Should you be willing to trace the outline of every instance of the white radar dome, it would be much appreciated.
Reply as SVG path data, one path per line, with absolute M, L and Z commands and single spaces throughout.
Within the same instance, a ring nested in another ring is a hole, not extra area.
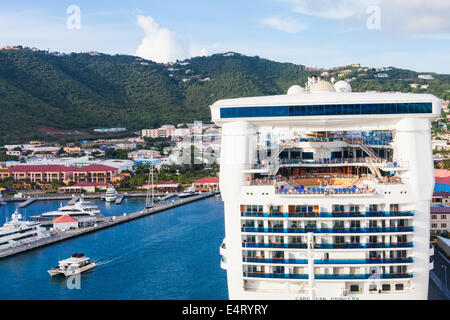
M 341 80 L 334 84 L 334 85 L 336 92 L 352 92 L 352 89 L 350 83 L 346 82 L 348 81 Z
M 313 92 L 335 92 L 335 88 L 334 87 L 330 82 L 322 80 L 312 84 L 310 88 L 310 91 Z
M 298 85 L 294 85 L 290 87 L 287 92 L 287 95 L 291 95 L 300 94 L 305 92 L 305 89 L 302 87 Z

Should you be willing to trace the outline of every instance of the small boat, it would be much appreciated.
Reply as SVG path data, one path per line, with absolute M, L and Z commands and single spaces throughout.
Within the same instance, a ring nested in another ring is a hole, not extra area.
M 196 195 L 199 193 L 195 191 L 195 187 L 192 186 L 187 189 L 183 191 L 184 192 L 178 194 L 178 197 L 183 198 L 184 198 Z
M 67 277 L 87 271 L 92 269 L 97 266 L 89 257 L 85 257 L 83 253 L 74 253 L 70 258 L 59 261 L 57 266 L 47 271 L 51 277 L 59 275 L 63 275 Z
M 105 201 L 108 202 L 113 202 L 117 199 L 118 195 L 118 194 L 115 188 L 111 186 L 111 187 L 108 188 L 105 195 Z

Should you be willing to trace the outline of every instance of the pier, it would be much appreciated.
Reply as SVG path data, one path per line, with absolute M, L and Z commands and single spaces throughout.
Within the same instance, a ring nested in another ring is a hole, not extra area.
M 83 228 L 67 231 L 39 240 L 19 246 L 3 250 L 0 251 L 0 259 L 22 253 L 59 242 L 95 232 L 120 224 L 140 218 L 190 203 L 216 195 L 215 191 L 210 193 L 206 193 L 174 201 L 167 204 L 162 204 L 152 208 L 147 209 L 121 216 L 104 217 L 98 218 L 96 225 L 91 227 Z
M 80 196 L 77 196 L 73 197 L 70 201 L 69 200 L 67 204 L 70 205 L 76 204 L 74 203 L 77 202 L 80 198 Z
M 31 204 L 32 203 L 38 199 L 35 198 L 30 198 L 22 202 L 18 205 L 18 208 L 24 208 Z
M 116 204 L 121 204 L 123 200 L 124 196 L 123 194 L 119 194 L 115 201 Z

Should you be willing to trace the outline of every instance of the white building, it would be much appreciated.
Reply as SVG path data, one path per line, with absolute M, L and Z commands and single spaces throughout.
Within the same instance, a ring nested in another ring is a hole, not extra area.
M 430 122 L 440 117 L 441 101 L 433 95 L 423 94 L 335 92 L 335 88 L 329 83 L 319 80 L 308 83 L 306 91 L 288 95 L 220 100 L 211 106 L 212 120 L 222 128 L 220 187 L 225 213 L 225 237 L 220 249 L 222 257 L 221 266 L 227 271 L 229 299 L 427 299 L 432 250 L 429 246 L 430 222 L 430 206 L 434 185 Z M 370 145 L 344 135 L 333 135 L 333 132 L 367 131 L 369 135 L 377 130 L 392 134 L 392 142 L 376 140 Z M 305 134 L 312 132 L 306 140 L 277 143 L 278 131 L 287 129 Z
M 53 226 L 54 230 L 63 231 L 71 230 L 73 229 L 77 229 L 78 227 L 78 220 L 75 218 L 67 215 L 63 215 L 53 220 Z

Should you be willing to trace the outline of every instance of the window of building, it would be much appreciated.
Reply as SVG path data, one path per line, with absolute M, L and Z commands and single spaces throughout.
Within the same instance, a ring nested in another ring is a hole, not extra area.
M 446 223 L 442 223 L 441 226 L 441 228 L 447 228 Z
M 441 215 L 441 219 L 444 220 L 446 219 L 446 215 Z
M 437 219 L 437 215 L 431 215 L 431 219 L 436 220 Z
M 431 226 L 433 228 L 437 228 L 437 224 L 436 223 L 432 223 Z

